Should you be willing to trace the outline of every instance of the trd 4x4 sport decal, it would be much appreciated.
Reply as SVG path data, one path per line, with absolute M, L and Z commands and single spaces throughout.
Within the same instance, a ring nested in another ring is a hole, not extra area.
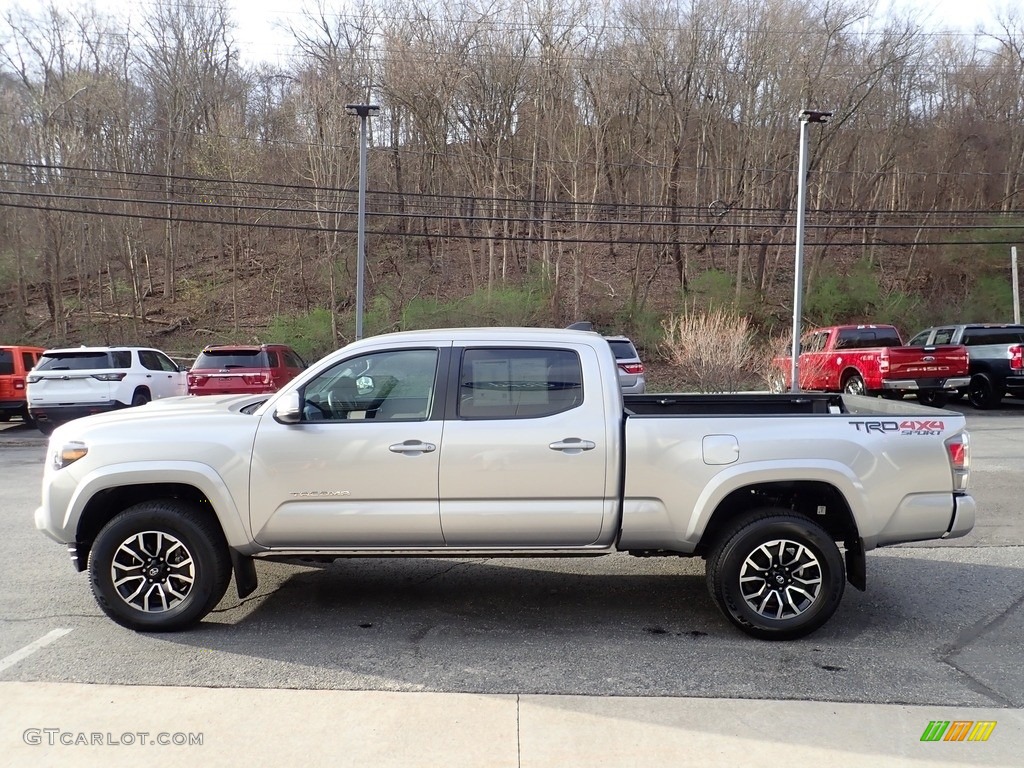
M 849 423 L 855 427 L 858 432 L 898 433 L 904 435 L 940 435 L 944 429 L 944 422 L 940 420 L 906 420 L 902 421 L 888 420 L 849 421 Z

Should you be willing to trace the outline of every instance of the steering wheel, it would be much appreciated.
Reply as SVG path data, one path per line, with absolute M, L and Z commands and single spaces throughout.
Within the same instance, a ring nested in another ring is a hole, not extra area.
M 322 403 L 309 399 L 303 401 L 303 408 L 306 420 L 315 421 L 332 418 L 329 412 Z

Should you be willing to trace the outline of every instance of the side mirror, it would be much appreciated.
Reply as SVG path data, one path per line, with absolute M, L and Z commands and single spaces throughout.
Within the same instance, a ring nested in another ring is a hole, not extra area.
M 284 424 L 297 424 L 302 422 L 302 411 L 300 395 L 298 391 L 293 391 L 283 395 L 273 413 L 273 418 L 278 422 Z

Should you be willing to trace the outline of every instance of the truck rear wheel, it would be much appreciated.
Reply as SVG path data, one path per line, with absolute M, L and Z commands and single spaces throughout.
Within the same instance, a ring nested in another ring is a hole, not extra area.
M 991 379 L 986 374 L 976 374 L 971 379 L 968 392 L 968 398 L 971 405 L 977 409 L 984 410 L 995 408 L 1000 402 L 1002 398 L 1002 393 L 997 391 Z
M 709 590 L 716 603 L 730 621 L 747 634 L 764 640 L 787 640 L 805 636 L 822 626 L 835 612 L 844 593 L 845 581 L 843 561 L 836 544 L 822 527 L 812 520 L 781 509 L 765 509 L 747 516 L 721 538 L 708 556 L 706 577 Z
M 863 377 L 855 373 L 848 376 L 843 383 L 843 392 L 847 394 L 858 395 L 868 395 Z
M 191 505 L 178 500 L 164 499 L 140 503 L 118 514 L 99 533 L 90 552 L 89 570 L 93 593 L 102 610 L 117 623 L 136 631 L 172 631 L 184 629 L 197 623 L 215 607 L 225 593 L 231 573 L 229 552 L 220 529 Z

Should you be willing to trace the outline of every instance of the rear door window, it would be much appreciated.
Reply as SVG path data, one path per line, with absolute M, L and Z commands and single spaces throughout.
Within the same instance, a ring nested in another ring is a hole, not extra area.
M 464 419 L 496 419 L 545 417 L 569 410 L 582 403 L 583 391 L 581 363 L 576 353 L 568 350 L 542 349 L 467 349 L 463 356 L 460 375 L 458 415 Z
M 837 349 L 854 349 L 860 347 L 860 336 L 857 330 L 853 329 L 847 329 L 839 332 L 835 347 Z

